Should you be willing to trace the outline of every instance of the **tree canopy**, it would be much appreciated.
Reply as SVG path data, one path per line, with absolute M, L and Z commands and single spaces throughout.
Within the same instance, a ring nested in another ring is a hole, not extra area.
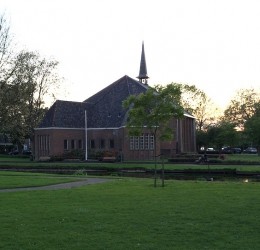
M 219 111 L 215 105 L 212 101 L 206 94 L 205 92 L 199 89 L 194 85 L 183 84 L 179 84 L 182 91 L 181 99 L 181 103 L 184 109 L 191 114 L 196 118 L 196 127 L 197 131 L 206 130 L 208 126 L 214 124 L 212 123 L 216 123 L 218 117 Z
M 245 122 L 245 133 L 248 137 L 250 141 L 258 147 L 258 153 L 260 153 L 260 115 L 260 102 L 259 102 L 255 104 L 255 111 L 253 115 Z
M 243 130 L 245 124 L 247 120 L 253 116 L 256 108 L 256 104 L 259 102 L 260 98 L 259 93 L 257 93 L 254 89 L 250 88 L 251 89 L 242 89 L 236 92 L 236 93 L 234 97 L 230 102 L 229 106 L 228 107 L 224 112 L 224 119 L 229 121 L 235 124 L 238 129 Z
M 36 52 L 26 51 L 14 52 L 11 48 L 11 42 L 8 24 L 3 15 L 0 18 L 0 133 L 7 134 L 11 136 L 13 142 L 19 146 L 21 146 L 26 138 L 30 138 L 32 136 L 33 130 L 39 123 L 43 117 L 46 111 L 45 102 L 46 98 L 55 98 L 54 94 L 59 86 L 60 79 L 57 73 L 58 62 L 52 59 L 47 59 L 42 57 Z
M 150 130 L 153 134 L 157 136 L 159 131 L 160 138 L 158 139 L 163 140 L 172 139 L 173 134 L 169 127 L 169 121 L 173 118 L 179 118 L 183 116 L 183 109 L 181 105 L 181 90 L 179 86 L 175 84 L 170 84 L 165 87 L 158 85 L 154 87 L 149 87 L 147 91 L 137 96 L 132 95 L 128 99 L 124 101 L 123 106 L 127 109 L 129 109 L 128 113 L 128 117 L 127 126 L 131 134 L 136 135 L 141 134 L 144 127 Z

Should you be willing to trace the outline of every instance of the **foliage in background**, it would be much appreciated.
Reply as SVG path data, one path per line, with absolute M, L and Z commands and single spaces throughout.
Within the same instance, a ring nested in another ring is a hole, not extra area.
M 206 94 L 205 92 L 199 89 L 194 85 L 183 84 L 179 84 L 182 91 L 181 98 L 181 103 L 184 109 L 191 114 L 196 118 L 196 130 L 199 131 L 203 131 L 207 130 L 207 127 L 217 122 L 219 114 L 220 111 L 218 109 L 212 101 Z
M 33 132 L 33 128 L 37 127 L 39 123 L 42 119 L 46 111 L 45 105 L 44 101 L 48 98 L 56 99 L 54 95 L 59 86 L 60 78 L 58 77 L 57 70 L 58 62 L 52 59 L 43 58 L 36 52 L 24 51 L 16 52 L 12 50 L 11 41 L 10 29 L 3 14 L 0 18 L 0 133 L 10 135 L 13 143 L 21 147 L 25 139 L 31 137 Z
M 254 115 L 256 108 L 256 104 L 259 102 L 260 98 L 260 94 L 256 92 L 257 91 L 251 88 L 252 89 L 242 89 L 238 91 L 237 92 L 234 97 L 230 102 L 229 106 L 228 107 L 224 112 L 224 119 L 229 121 L 235 124 L 235 125 L 238 129 L 243 130 L 245 122 Z
M 245 123 L 245 133 L 248 137 L 250 141 L 251 139 L 252 144 L 256 145 L 258 148 L 258 154 L 260 154 L 260 102 L 258 102 L 255 106 L 255 112 L 252 116 L 252 117 L 248 119 Z

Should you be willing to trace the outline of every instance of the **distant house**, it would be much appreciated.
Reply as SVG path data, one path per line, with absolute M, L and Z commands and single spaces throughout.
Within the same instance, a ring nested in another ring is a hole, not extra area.
M 87 157 L 106 152 L 110 155 L 119 156 L 124 160 L 145 160 L 152 159 L 155 147 L 155 141 L 153 135 L 144 130 L 144 133 L 140 136 L 130 136 L 126 128 L 127 112 L 122 106 L 122 102 L 131 95 L 136 95 L 146 92 L 148 88 L 148 78 L 144 50 L 144 46 L 142 46 L 142 51 L 140 69 L 138 81 L 126 75 L 116 81 L 94 95 L 82 102 L 63 101 L 57 100 L 50 108 L 39 127 L 34 129 L 34 154 L 36 161 L 42 157 L 59 156 L 74 150 L 80 150 L 87 151 Z M 157 143 L 158 154 L 163 153 L 167 156 L 172 156 L 179 153 L 196 151 L 195 140 L 195 118 L 185 112 L 183 119 L 173 119 L 171 125 L 174 135 L 174 140 L 169 142 Z

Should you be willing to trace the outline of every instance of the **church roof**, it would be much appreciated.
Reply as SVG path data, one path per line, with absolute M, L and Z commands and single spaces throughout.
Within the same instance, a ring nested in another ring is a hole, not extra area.
M 122 106 L 122 102 L 130 95 L 137 95 L 147 91 L 148 86 L 141 83 L 125 75 L 125 76 L 116 81 L 94 95 L 90 97 L 83 102 L 79 102 L 63 101 L 59 100 L 54 103 L 47 113 L 39 127 L 40 128 L 52 127 L 67 128 L 85 128 L 85 109 L 87 112 L 87 118 L 88 128 L 117 128 L 125 125 L 127 112 Z
M 126 121 L 126 114 L 127 110 L 125 110 L 122 106 L 123 101 L 131 95 L 137 95 L 146 91 L 148 87 L 145 85 L 133 79 L 126 75 L 110 85 L 94 95 L 84 101 L 86 103 L 90 104 L 92 109 L 91 120 L 90 124 L 88 124 L 88 127 L 99 128 L 110 128 L 124 126 Z
M 85 124 L 85 110 L 87 110 L 89 105 L 86 103 L 69 101 L 57 100 L 51 107 L 47 112 L 44 118 L 39 127 L 40 128 L 58 127 L 61 128 L 84 128 Z

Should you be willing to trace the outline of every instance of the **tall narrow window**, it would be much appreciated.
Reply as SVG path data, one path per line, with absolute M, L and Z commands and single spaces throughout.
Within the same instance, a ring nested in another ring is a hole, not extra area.
M 110 139 L 110 148 L 114 148 L 114 140 L 112 139 Z
M 95 147 L 95 140 L 91 140 L 90 142 L 90 146 L 93 150 Z
M 78 140 L 78 148 L 81 149 L 82 149 L 82 140 Z
M 71 142 L 71 149 L 75 149 L 75 140 L 72 139 Z
M 135 150 L 139 150 L 139 138 L 140 137 L 136 136 L 134 138 L 134 148 Z
M 144 136 L 144 140 L 145 150 L 148 150 L 149 148 L 149 134 L 145 134 Z
M 132 136 L 130 136 L 130 150 L 134 150 L 134 137 Z
M 64 141 L 64 150 L 68 150 L 68 140 L 66 138 Z
M 100 141 L 100 148 L 103 149 L 105 148 L 105 141 L 106 140 L 102 139 Z
M 144 148 L 144 135 L 141 135 L 140 138 L 140 150 L 143 150 Z
M 154 135 L 150 135 L 150 145 L 149 146 L 151 150 L 154 150 Z

